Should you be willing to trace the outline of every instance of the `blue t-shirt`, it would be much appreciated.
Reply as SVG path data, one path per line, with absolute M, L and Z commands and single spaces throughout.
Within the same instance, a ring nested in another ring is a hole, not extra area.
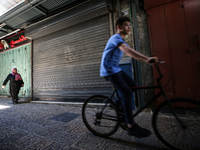
M 128 46 L 127 44 L 120 35 L 121 34 L 113 34 L 115 35 L 111 36 L 107 43 L 102 56 L 100 71 L 100 76 L 108 76 L 117 73 L 122 70 L 119 66 L 119 63 L 124 53 L 124 52 L 117 47 L 123 43 L 124 43 Z

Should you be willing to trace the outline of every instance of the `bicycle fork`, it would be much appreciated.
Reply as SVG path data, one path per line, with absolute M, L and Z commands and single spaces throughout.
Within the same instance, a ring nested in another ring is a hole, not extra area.
M 177 116 L 174 111 L 174 108 L 173 110 L 171 103 L 170 105 L 170 101 L 167 96 L 165 92 L 164 91 L 164 90 L 160 83 L 161 78 L 164 77 L 161 72 L 158 66 L 156 66 L 160 75 L 162 75 L 160 77 L 156 79 L 159 87 L 161 91 L 160 94 L 162 94 L 164 98 L 165 98 L 167 102 L 171 112 L 172 112 L 173 115 L 179 123 L 183 129 L 186 129 L 187 127 Z
M 171 112 L 172 112 L 173 115 L 179 123 L 183 129 L 187 129 L 187 127 L 184 123 L 184 122 L 181 121 L 175 113 L 173 108 L 172 107 L 172 106 L 169 99 L 167 97 L 165 93 L 163 91 L 163 95 L 165 99 L 166 99 Z

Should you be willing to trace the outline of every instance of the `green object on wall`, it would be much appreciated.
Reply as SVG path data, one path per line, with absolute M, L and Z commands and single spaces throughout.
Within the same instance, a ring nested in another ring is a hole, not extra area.
M 30 43 L 19 47 L 0 53 L 0 84 L 2 85 L 7 76 L 7 75 L 11 73 L 12 68 L 17 68 L 18 72 L 21 76 L 24 82 L 24 87 L 22 87 L 20 91 L 18 96 L 21 97 L 31 97 L 31 45 Z M 9 90 L 9 81 L 4 89 L 3 90 L 0 86 L 0 95 L 10 95 Z

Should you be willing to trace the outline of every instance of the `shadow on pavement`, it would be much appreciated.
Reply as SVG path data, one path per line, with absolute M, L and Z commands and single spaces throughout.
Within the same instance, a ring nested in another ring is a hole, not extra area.
M 128 145 L 135 145 L 133 146 L 138 148 L 136 149 L 140 148 L 142 149 L 153 150 L 170 150 L 168 148 L 164 148 L 159 146 L 151 145 L 147 143 L 140 143 L 136 141 L 131 141 L 118 138 L 110 137 L 105 138 L 108 139 L 116 141 L 116 143 L 120 144 L 121 143 L 126 143 Z

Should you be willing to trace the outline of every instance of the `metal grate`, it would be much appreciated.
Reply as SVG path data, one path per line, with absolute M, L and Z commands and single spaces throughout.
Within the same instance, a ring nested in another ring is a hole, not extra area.
M 66 113 L 61 114 L 54 117 L 50 118 L 50 120 L 58 121 L 67 123 L 71 121 L 80 116 L 80 114 L 66 112 Z
M 77 0 L 47 0 L 49 1 L 45 1 L 45 2 L 41 4 L 42 7 L 50 11 L 53 9 L 57 8 L 58 7 L 63 7 L 63 3 L 65 5 L 67 5 Z

